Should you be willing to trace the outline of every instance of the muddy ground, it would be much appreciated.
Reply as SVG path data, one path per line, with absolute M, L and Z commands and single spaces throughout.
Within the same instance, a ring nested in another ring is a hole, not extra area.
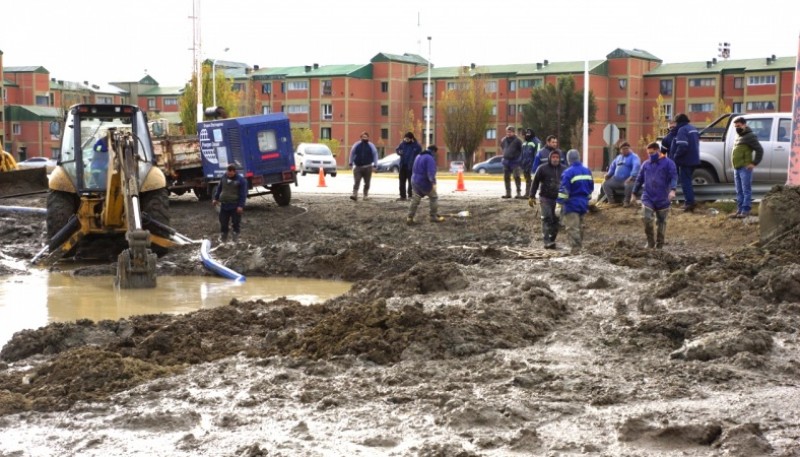
M 442 214 L 470 211 L 470 218 L 449 217 L 442 225 L 427 222 L 425 202 L 413 227 L 404 225 L 406 204 L 379 198 L 355 204 L 344 197 L 301 195 L 285 209 L 264 198 L 249 201 L 240 244 L 217 247 L 213 255 L 227 266 L 248 276 L 293 276 L 354 281 L 349 294 L 308 307 L 286 299 L 269 302 L 233 300 L 227 305 L 182 316 L 148 315 L 115 321 L 57 324 L 16 334 L 0 353 L 0 456 L 89 455 L 314 456 L 354 455 L 431 457 L 572 455 L 689 456 L 800 456 L 800 257 L 800 237 L 796 230 L 760 246 L 758 219 L 732 220 L 706 206 L 691 214 L 671 212 L 665 250 L 646 250 L 637 209 L 614 207 L 587 215 L 585 248 L 580 255 L 541 249 L 532 210 L 522 201 L 446 195 L 441 199 Z M 0 215 L 3 256 L 29 259 L 43 243 L 44 219 L 33 215 Z M 171 201 L 172 227 L 193 239 L 216 235 L 215 214 L 210 207 L 185 196 Z M 159 259 L 160 275 L 205 275 L 194 247 L 183 247 Z M 114 273 L 110 263 L 76 270 L 87 275 Z M 43 197 L 24 197 L 3 204 L 44 206 Z M 0 275 L 25 274 L 10 266 L 1 266 Z M 800 208 L 797 193 L 786 196 L 790 207 Z

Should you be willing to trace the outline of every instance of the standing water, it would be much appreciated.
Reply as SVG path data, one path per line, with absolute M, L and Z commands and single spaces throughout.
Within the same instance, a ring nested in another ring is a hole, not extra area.
M 25 329 L 34 329 L 52 322 L 63 322 L 81 319 L 102 320 L 115 320 L 134 315 L 167 313 L 178 314 L 226 305 L 235 297 L 240 300 L 269 300 L 284 297 L 306 304 L 317 303 L 342 294 L 350 289 L 351 284 L 346 282 L 293 278 L 270 278 L 248 277 L 246 282 L 235 282 L 215 277 L 193 276 L 168 276 L 158 277 L 157 287 L 153 289 L 115 289 L 112 276 L 74 276 L 67 274 L 35 271 L 30 275 L 0 277 L 0 347 L 6 344 L 15 332 Z

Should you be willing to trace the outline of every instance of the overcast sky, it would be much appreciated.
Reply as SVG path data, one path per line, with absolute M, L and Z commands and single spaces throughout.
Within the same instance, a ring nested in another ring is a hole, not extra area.
M 800 29 L 800 0 L 721 1 L 575 0 L 436 1 L 328 0 L 201 0 L 202 51 L 205 58 L 237 61 L 262 67 L 325 64 L 366 64 L 376 53 L 417 53 L 428 58 L 428 36 L 432 36 L 430 57 L 435 66 L 482 65 L 602 59 L 615 48 L 644 49 L 668 63 L 709 60 L 718 55 L 718 42 L 732 42 L 731 59 L 797 56 Z M 192 76 L 192 0 L 138 0 L 133 2 L 25 0 L 4 3 L 0 42 L 4 66 L 45 66 L 56 79 L 101 83 L 138 80 L 148 73 L 163 86 L 180 86 Z

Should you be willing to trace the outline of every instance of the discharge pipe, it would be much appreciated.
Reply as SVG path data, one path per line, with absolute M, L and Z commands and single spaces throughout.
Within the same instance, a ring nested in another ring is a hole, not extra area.
M 210 249 L 210 241 L 206 239 L 201 242 L 200 255 L 204 266 L 213 272 L 225 278 L 233 280 L 237 282 L 244 282 L 246 277 L 228 268 L 211 258 L 209 251 Z
M 0 206 L 0 213 L 14 213 L 37 214 L 46 215 L 48 209 L 44 208 L 29 207 L 15 206 Z

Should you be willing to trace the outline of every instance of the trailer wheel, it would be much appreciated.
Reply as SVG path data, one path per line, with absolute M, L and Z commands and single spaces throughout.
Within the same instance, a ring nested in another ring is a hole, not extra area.
M 211 199 L 212 195 L 208 188 L 206 187 L 196 187 L 192 190 L 199 201 L 207 201 Z
M 168 226 L 170 221 L 169 214 L 169 193 L 166 188 L 140 193 L 141 211 L 147 214 L 152 220 Z M 146 224 L 145 227 L 152 233 L 167 238 L 170 235 L 154 225 Z M 158 256 L 166 254 L 167 250 L 152 243 L 151 248 Z
M 77 213 L 79 202 L 77 195 L 66 192 L 53 190 L 48 193 L 47 202 L 47 214 L 46 219 L 47 237 L 48 241 L 60 231 L 67 223 L 71 217 Z
M 291 195 L 291 187 L 287 184 L 283 184 L 281 185 L 276 185 L 272 186 L 272 194 L 275 201 L 278 205 L 283 207 L 290 205 Z

